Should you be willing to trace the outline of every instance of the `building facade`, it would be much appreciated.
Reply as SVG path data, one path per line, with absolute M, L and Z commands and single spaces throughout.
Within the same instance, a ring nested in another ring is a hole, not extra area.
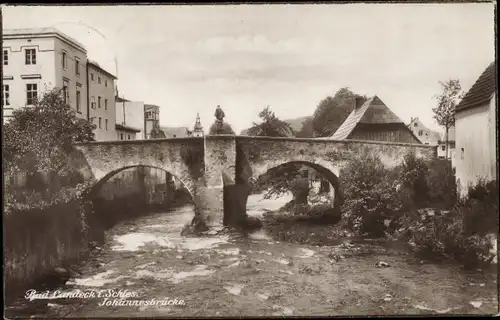
M 438 142 L 437 158 L 441 159 L 451 159 L 453 164 L 454 162 L 456 148 L 455 147 L 456 143 L 455 138 L 455 127 L 450 127 L 448 131 L 448 139 L 446 139 L 446 133 L 443 133 L 440 138 Z M 448 151 L 446 151 L 446 150 L 448 146 Z
M 160 107 L 155 105 L 147 104 L 145 104 L 144 107 L 145 116 L 144 131 L 146 134 L 146 139 L 151 139 L 152 137 L 152 131 L 155 130 L 159 130 L 159 119 Z
M 433 145 L 438 145 L 439 141 L 441 138 L 439 133 L 429 129 L 422 123 L 418 117 L 412 118 L 410 123 L 408 127 L 422 144 Z
M 132 101 L 119 97 L 115 97 L 115 102 L 116 124 L 133 128 L 139 130 L 136 134 L 136 139 L 140 140 L 145 139 L 144 128 L 145 118 L 144 107 L 144 103 L 141 101 Z
M 88 95 L 89 105 L 88 107 L 89 121 L 95 125 L 96 125 L 95 134 L 95 139 L 98 141 L 107 141 L 116 140 L 117 134 L 115 126 L 116 122 L 115 83 L 116 77 L 102 68 L 95 61 L 88 61 L 86 71 L 88 82 Z
M 496 115 L 497 111 L 495 87 L 496 73 L 496 65 L 494 61 L 486 69 L 462 100 L 456 108 L 455 119 L 456 148 L 455 163 L 457 183 L 461 197 L 468 195 L 468 187 L 476 185 L 480 179 L 487 181 L 497 180 L 497 140 Z
M 137 135 L 140 131 L 141 130 L 131 127 L 121 124 L 116 124 L 115 126 L 115 130 L 114 130 L 116 135 L 115 139 L 118 140 L 135 140 L 137 139 Z
M 61 88 L 64 99 L 75 110 L 80 118 L 87 119 L 87 81 L 86 76 L 87 52 L 83 45 L 54 28 L 34 28 L 32 29 L 21 29 L 3 30 L 3 53 L 2 58 L 3 62 L 3 97 L 2 101 L 4 121 L 8 120 L 12 115 L 13 110 L 32 105 L 35 99 L 40 97 L 45 91 L 55 88 Z

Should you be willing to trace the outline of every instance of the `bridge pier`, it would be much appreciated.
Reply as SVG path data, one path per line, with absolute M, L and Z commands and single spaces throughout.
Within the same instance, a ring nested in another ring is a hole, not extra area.
M 223 224 L 223 213 L 224 209 L 223 198 L 223 187 L 201 186 L 197 188 L 197 209 L 199 213 L 204 221 L 207 227 L 221 227 Z

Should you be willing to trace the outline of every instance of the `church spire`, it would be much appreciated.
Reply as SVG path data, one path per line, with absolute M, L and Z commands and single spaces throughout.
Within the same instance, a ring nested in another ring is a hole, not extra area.
M 203 136 L 203 126 L 202 128 L 200 117 L 198 112 L 197 114 L 196 121 L 193 130 L 193 135 L 197 137 L 202 136 Z

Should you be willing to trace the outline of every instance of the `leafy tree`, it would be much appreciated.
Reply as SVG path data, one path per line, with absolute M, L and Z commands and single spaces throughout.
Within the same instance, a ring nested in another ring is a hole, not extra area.
M 439 82 L 441 86 L 442 91 L 439 95 L 435 96 L 437 103 L 437 107 L 432 109 L 434 113 L 434 118 L 441 127 L 442 125 L 445 129 L 446 157 L 448 159 L 448 139 L 449 129 L 455 125 L 455 108 L 460 100 L 461 100 L 464 94 L 461 87 L 460 81 L 457 79 L 451 79 L 445 82 Z
M 228 123 L 224 122 L 220 122 L 216 121 L 211 126 L 209 130 L 209 134 L 212 135 L 234 134 L 235 134 L 234 130 L 232 128 Z
M 290 125 L 286 122 L 279 119 L 271 110 L 269 106 L 268 106 L 259 113 L 259 117 L 263 120 L 260 124 L 254 123 L 252 127 L 248 131 L 248 136 L 259 136 L 282 137 L 286 137 L 294 134 L 293 130 Z
M 5 177 L 12 177 L 19 173 L 23 173 L 32 178 L 38 177 L 40 173 L 47 174 L 53 179 L 61 180 L 75 174 L 68 160 L 75 142 L 93 141 L 95 125 L 90 124 L 87 120 L 77 118 L 76 113 L 71 107 L 64 102 L 60 89 L 54 89 L 45 93 L 41 99 L 35 102 L 34 106 L 22 108 L 14 111 L 12 119 L 4 125 L 3 158 L 5 173 Z M 56 184 L 49 180 L 48 184 L 49 188 Z M 47 187 L 42 186 L 42 190 Z
M 296 134 L 296 137 L 301 138 L 311 138 L 315 136 L 313 124 L 313 119 L 314 118 L 310 117 L 303 122 L 302 127 Z
M 353 92 L 347 87 L 337 91 L 333 97 L 329 96 L 322 100 L 319 104 L 314 113 L 312 123 L 314 134 L 318 137 L 324 137 L 333 135 L 335 132 L 345 120 L 352 111 L 355 105 L 355 99 L 360 96 L 365 102 L 368 98 L 365 96 L 361 96 Z

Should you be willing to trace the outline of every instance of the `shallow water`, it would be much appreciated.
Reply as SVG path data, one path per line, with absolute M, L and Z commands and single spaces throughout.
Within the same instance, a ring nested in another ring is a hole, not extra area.
M 260 229 L 245 239 L 240 236 L 222 235 L 198 237 L 180 237 L 181 228 L 193 218 L 194 210 L 189 205 L 172 211 L 142 217 L 132 222 L 119 224 L 107 232 L 107 240 L 100 253 L 82 265 L 80 278 L 71 279 L 59 290 L 66 293 L 79 292 L 101 292 L 101 297 L 19 300 L 7 310 L 7 316 L 82 317 L 222 316 L 365 315 L 402 314 L 492 314 L 497 312 L 497 295 L 496 274 L 462 271 L 459 266 L 449 263 L 445 265 L 421 261 L 400 247 L 366 241 L 358 243 L 352 242 L 329 247 L 319 247 L 274 241 Z M 265 209 L 275 210 L 290 200 L 286 198 L 278 200 L 264 200 L 256 194 L 249 198 L 249 215 L 260 216 Z M 154 299 L 168 302 L 163 305 L 151 303 Z M 387 262 L 387 267 L 377 268 L 377 262 Z M 328 258 L 333 254 L 343 257 L 335 260 Z M 122 301 L 137 301 L 137 305 L 126 304 Z M 123 297 L 126 291 L 133 296 Z M 184 304 L 175 304 L 176 299 Z

